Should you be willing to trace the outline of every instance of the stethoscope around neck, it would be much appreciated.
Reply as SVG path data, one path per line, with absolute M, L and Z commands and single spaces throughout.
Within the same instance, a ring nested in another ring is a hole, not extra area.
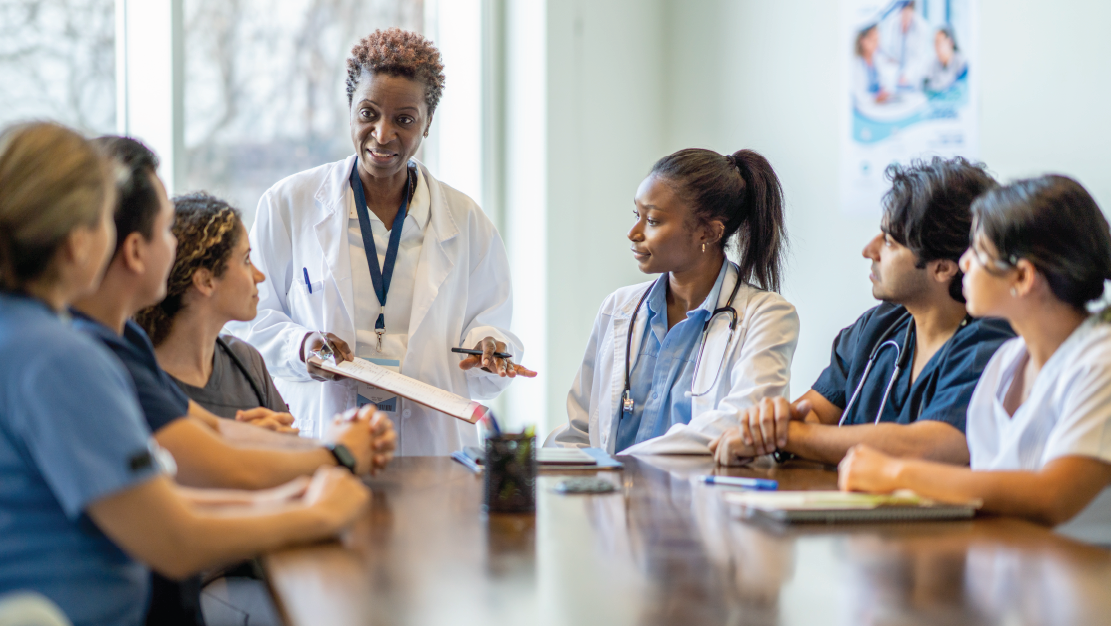
M 877 356 L 885 347 L 890 346 L 896 350 L 896 359 L 892 374 L 886 386 L 873 424 L 879 424 L 892 389 L 901 372 L 905 370 L 914 352 L 912 343 L 915 336 L 916 325 L 911 312 L 904 312 L 878 339 L 869 356 L 863 373 L 850 399 L 841 415 L 838 426 L 842 426 L 848 418 L 851 409 L 854 405 L 864 384 L 870 373 Z M 901 345 L 893 338 L 896 329 L 908 318 L 910 320 Z M 967 314 L 960 324 L 963 328 L 968 322 L 970 318 Z
M 731 343 L 739 320 L 738 313 L 732 305 L 742 283 L 739 267 L 733 264 L 737 272 L 737 280 L 724 307 L 716 308 L 704 324 L 701 334 L 699 349 L 691 382 L 691 390 L 684 393 L 684 397 L 700 397 L 706 395 L 715 388 L 724 366 L 727 350 L 723 350 L 722 359 L 714 379 L 704 392 L 695 392 L 694 387 L 698 377 L 709 329 L 715 317 L 720 314 L 727 314 L 730 318 L 729 327 L 730 331 L 727 345 Z M 622 412 L 625 417 L 631 415 L 634 408 L 634 402 L 631 396 L 631 347 L 637 316 L 644 302 L 660 280 L 664 280 L 669 276 L 666 272 L 650 285 L 641 296 L 630 320 L 626 340 L 624 387 L 622 395 Z

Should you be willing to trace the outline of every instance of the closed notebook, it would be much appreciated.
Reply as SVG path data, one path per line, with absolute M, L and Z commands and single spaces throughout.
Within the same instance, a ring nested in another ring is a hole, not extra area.
M 948 520 L 972 518 L 982 502 L 976 501 L 960 504 L 939 503 L 908 491 L 901 491 L 888 495 L 880 495 L 834 491 L 739 491 L 724 494 L 726 502 L 736 507 L 742 517 L 761 518 L 790 523 L 828 523 L 894 521 Z

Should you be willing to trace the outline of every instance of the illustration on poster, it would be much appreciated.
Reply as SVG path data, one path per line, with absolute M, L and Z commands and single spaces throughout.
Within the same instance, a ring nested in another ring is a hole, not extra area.
M 848 80 L 842 127 L 841 181 L 843 213 L 874 216 L 879 210 L 879 200 L 887 184 L 882 175 L 887 164 L 936 155 L 975 158 L 977 150 L 976 30 L 977 0 L 842 0 L 842 32 L 848 66 L 842 73 Z

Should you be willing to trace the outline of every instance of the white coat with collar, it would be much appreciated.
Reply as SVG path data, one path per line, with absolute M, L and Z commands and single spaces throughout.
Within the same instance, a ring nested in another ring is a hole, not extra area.
M 639 443 L 622 451 L 614 450 L 618 423 L 617 417 L 624 387 L 626 344 L 630 321 L 641 297 L 653 283 L 649 282 L 619 289 L 605 300 L 597 316 L 582 364 L 567 399 L 568 423 L 550 434 L 547 444 L 569 447 L 601 447 L 611 454 L 709 454 L 708 443 L 728 428 L 739 425 L 738 414 L 765 397 L 786 396 L 789 392 L 790 368 L 799 333 L 799 320 L 794 307 L 778 294 L 742 284 L 732 304 L 740 318 L 731 339 L 726 315 L 717 315 L 706 340 L 703 359 L 692 385 L 700 392 L 712 386 L 724 353 L 724 361 L 717 383 L 708 394 L 691 397 L 691 423 L 674 425 L 662 436 Z M 737 267 L 730 263 L 716 307 L 725 307 L 738 276 Z M 647 322 L 642 312 L 633 331 L 632 346 L 640 346 Z M 630 371 L 634 367 L 639 350 L 632 349 Z
M 353 381 L 322 382 L 311 379 L 300 357 L 301 340 L 311 331 L 330 331 L 354 347 L 356 342 L 352 269 L 348 239 L 348 204 L 352 195 L 349 179 L 356 157 L 297 173 L 277 183 L 262 196 L 250 235 L 253 261 L 268 279 L 259 285 L 258 315 L 250 322 L 230 324 L 228 329 L 260 350 L 278 388 L 305 435 L 321 436 L 327 419 L 356 405 L 356 387 Z M 509 332 L 512 310 L 509 266 L 504 244 L 493 224 L 470 197 L 434 179 L 423 165 L 418 164 L 429 189 L 430 212 L 414 280 L 408 344 L 401 373 L 479 402 L 496 397 L 511 381 L 476 369 L 465 371 L 458 368 L 459 357 L 449 352 L 453 346 L 472 346 L 488 335 L 504 342 L 519 361 L 524 350 L 518 338 Z M 399 419 L 399 455 L 444 455 L 477 442 L 477 427 L 404 399 Z M 306 288 L 303 267 L 312 281 L 312 291 Z M 396 298 L 402 293 L 396 285 L 389 295 Z

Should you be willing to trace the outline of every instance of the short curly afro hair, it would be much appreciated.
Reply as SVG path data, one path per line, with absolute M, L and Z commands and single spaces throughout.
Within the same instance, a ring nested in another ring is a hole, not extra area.
M 346 88 L 349 106 L 352 102 L 355 89 L 364 71 L 408 78 L 420 81 L 425 85 L 425 99 L 430 115 L 434 112 L 442 95 L 445 79 L 440 51 L 430 41 L 418 33 L 392 27 L 385 30 L 377 30 L 361 40 L 352 48 L 351 55 L 347 60 Z

